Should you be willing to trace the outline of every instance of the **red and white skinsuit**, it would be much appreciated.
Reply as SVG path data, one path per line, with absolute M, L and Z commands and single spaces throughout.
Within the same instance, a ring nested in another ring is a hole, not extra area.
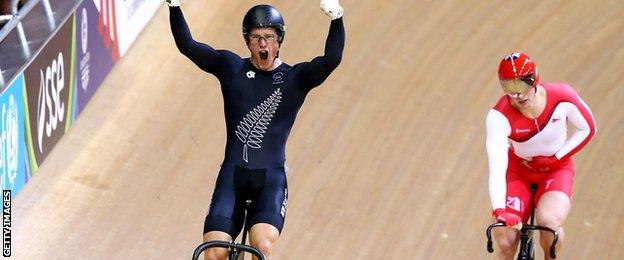
M 589 142 L 596 130 L 595 121 L 589 108 L 573 89 L 569 85 L 554 83 L 541 83 L 545 90 L 547 101 L 543 112 L 535 119 L 527 118 L 518 110 L 512 106 L 507 95 L 503 96 L 498 102 L 488 113 L 486 119 L 487 136 L 486 143 L 489 165 L 489 191 L 492 209 L 505 208 L 509 212 L 514 212 L 527 221 L 532 207 L 529 188 L 530 183 L 538 184 L 535 202 L 539 201 L 540 196 L 545 192 L 555 190 L 561 191 L 571 197 L 574 174 L 574 168 L 571 157 Z M 530 169 L 524 161 L 529 161 L 536 156 L 553 156 L 559 159 L 559 165 L 545 172 Z M 567 130 L 568 121 L 577 129 L 568 139 Z

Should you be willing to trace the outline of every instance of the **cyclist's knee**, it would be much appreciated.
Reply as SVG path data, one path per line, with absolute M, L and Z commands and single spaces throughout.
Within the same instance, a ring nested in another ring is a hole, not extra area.
M 256 248 L 260 250 L 264 254 L 267 256 L 271 255 L 272 248 L 273 244 L 269 239 L 259 239 L 257 240 L 252 242 L 251 245 Z
M 540 243 L 541 243 L 546 246 L 550 246 L 550 244 L 553 240 L 553 235 L 551 232 L 541 231 L 540 232 Z M 558 242 L 559 246 L 564 240 L 564 231 L 563 227 L 559 227 L 558 229 L 553 229 L 557 232 L 558 238 Z
M 250 245 L 258 249 L 265 255 L 268 260 L 271 254 L 273 245 L 277 240 L 279 236 L 279 231 L 273 226 L 269 224 L 263 223 L 259 223 L 252 226 L 250 234 Z
M 556 212 L 550 212 L 546 211 L 548 212 L 542 212 L 538 215 L 537 222 L 538 225 L 545 226 L 550 228 L 554 230 L 560 230 L 564 222 L 566 217 L 561 214 L 557 214 Z
M 229 253 L 229 249 L 219 248 L 210 248 L 204 251 L 204 260 L 223 260 L 227 259 Z
M 497 242 L 499 249 L 499 253 L 502 255 L 512 255 L 515 253 L 516 249 L 516 245 L 515 241 L 511 241 L 507 239 L 499 239 Z
M 493 232 L 499 252 L 502 256 L 512 255 L 515 253 L 518 242 L 518 238 L 517 233 L 515 230 L 504 228 L 506 229 L 500 229 Z

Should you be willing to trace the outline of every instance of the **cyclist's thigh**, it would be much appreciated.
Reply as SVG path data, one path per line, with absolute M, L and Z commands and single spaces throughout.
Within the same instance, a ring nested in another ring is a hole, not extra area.
M 570 199 L 572 198 L 572 194 L 574 181 L 574 167 L 565 165 L 567 167 L 562 167 L 544 177 L 542 183 L 541 181 L 540 188 L 536 196 L 537 201 L 539 201 L 542 195 L 547 192 L 554 191 L 558 191 L 564 193 Z
M 531 214 L 533 206 L 531 202 L 530 181 L 523 175 L 527 174 L 527 170 L 523 169 L 524 166 L 518 164 L 514 164 L 510 162 L 508 168 L 506 178 L 507 183 L 506 206 L 507 210 L 521 216 L 524 222 L 527 222 Z
M 568 160 L 569 163 L 549 174 L 543 180 L 536 196 L 536 201 L 538 201 L 537 214 L 539 224 L 540 223 L 547 223 L 553 225 L 559 225 L 566 219 L 570 209 L 574 179 L 574 168 L 570 160 Z
M 286 209 L 288 196 L 287 183 L 284 167 L 267 169 L 264 187 L 263 188 L 258 198 L 257 208 L 250 222 L 251 226 L 258 223 L 266 223 L 276 228 L 280 232 L 282 230 L 286 213 Z
M 571 202 L 569 197 L 564 193 L 560 191 L 550 191 L 543 194 L 538 203 L 537 212 L 537 222 L 542 224 L 546 224 L 559 225 L 566 219 L 571 207 Z M 543 223 L 545 222 L 553 222 L 551 223 Z
M 220 231 L 226 233 L 233 238 L 236 237 L 242 228 L 244 217 L 244 213 L 242 205 L 237 199 L 237 194 L 234 187 L 234 169 L 233 165 L 223 164 L 218 176 L 209 211 L 206 217 L 204 225 L 204 234 L 213 231 Z

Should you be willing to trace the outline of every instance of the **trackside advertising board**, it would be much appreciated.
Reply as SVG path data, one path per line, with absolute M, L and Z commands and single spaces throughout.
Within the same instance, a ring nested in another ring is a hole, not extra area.
M 24 92 L 25 88 L 23 75 L 20 74 L 0 95 L 0 167 L 2 190 L 10 190 L 11 197 L 15 196 L 29 179 L 30 175 L 28 164 L 28 159 L 25 140 L 26 128 L 24 115 L 25 107 L 25 101 Z
M 99 11 L 93 0 L 85 0 L 77 8 L 75 13 L 76 25 L 76 65 L 77 63 L 75 95 L 76 94 L 74 119 L 81 112 L 96 91 L 119 58 L 119 56 L 116 40 L 116 35 L 112 34 L 115 30 L 115 24 L 110 24 L 108 19 Z
M 70 97 L 73 88 L 74 70 L 73 34 L 74 19 L 70 17 L 52 38 L 45 47 L 24 72 L 26 91 L 28 119 L 27 123 L 30 127 L 27 142 L 29 146 L 31 169 L 33 173 L 43 161 L 71 124 L 71 117 L 72 105 Z
M 146 0 L 84 0 L 79 4 L 74 13 L 56 32 L 23 72 L 0 93 L 0 162 L 1 184 L 9 197 L 14 197 L 37 170 L 64 134 L 68 131 L 74 120 L 86 106 L 115 64 L 129 48 L 139 34 L 151 19 L 157 9 L 162 5 L 162 1 Z M 104 114 L 109 111 L 99 111 Z

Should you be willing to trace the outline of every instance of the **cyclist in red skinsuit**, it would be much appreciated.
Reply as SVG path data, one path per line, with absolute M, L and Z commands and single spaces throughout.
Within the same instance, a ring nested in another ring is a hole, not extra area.
M 489 192 L 494 218 L 510 227 L 522 222 L 527 223 L 533 206 L 530 200 L 530 183 L 538 184 L 535 200 L 537 224 L 551 228 L 559 233 L 559 241 L 557 247 L 561 246 L 564 235 L 562 225 L 566 218 L 570 208 L 574 175 L 574 167 L 571 157 L 589 142 L 596 130 L 594 118 L 588 106 L 569 85 L 557 83 L 540 83 L 537 65 L 524 53 L 512 53 L 501 61 L 499 69 L 499 77 L 503 89 L 506 93 L 488 113 L 486 119 L 487 136 L 486 143 L 489 166 Z M 504 229 L 494 233 L 502 259 L 513 259 L 518 243 L 518 233 L 512 229 Z M 546 251 L 552 242 L 552 236 L 545 234 L 540 237 L 540 244 Z M 568 139 L 567 130 L 568 122 L 577 129 Z

